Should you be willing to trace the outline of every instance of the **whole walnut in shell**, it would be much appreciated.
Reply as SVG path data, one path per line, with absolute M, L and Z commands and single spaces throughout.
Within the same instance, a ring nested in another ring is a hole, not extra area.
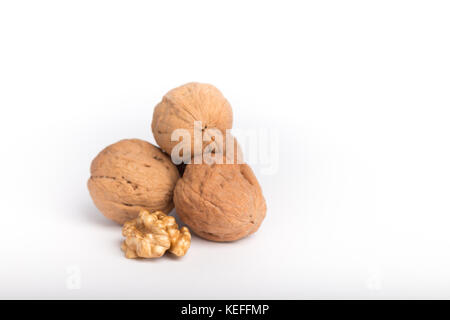
M 91 164 L 91 176 L 88 181 L 88 189 L 93 200 L 98 209 L 108 218 L 122 224 L 126 221 L 137 217 L 139 212 L 143 209 L 150 211 L 162 211 L 169 214 L 173 207 L 173 191 L 179 176 L 178 170 L 167 155 L 163 153 L 160 149 L 149 143 L 138 139 L 122 140 L 109 146 L 100 152 Z
M 187 146 L 191 145 L 191 156 L 198 154 L 209 144 L 214 144 L 214 141 L 200 141 L 200 148 L 199 152 L 194 153 L 194 133 L 194 121 L 201 121 L 201 127 L 197 128 L 201 140 L 203 134 L 208 135 L 207 131 L 216 130 L 225 136 L 226 129 L 231 129 L 233 117 L 231 106 L 219 90 L 212 85 L 192 82 L 171 90 L 165 95 L 160 103 L 155 107 L 153 115 L 152 128 L 153 134 L 158 145 L 166 152 L 170 154 L 179 141 L 171 141 L 172 132 L 177 129 L 185 129 L 190 133 L 191 141 L 187 141 Z M 211 140 L 215 140 L 213 136 Z
M 193 232 L 206 239 L 216 241 L 232 241 L 240 239 L 257 231 L 266 214 L 266 204 L 259 184 L 251 168 L 246 164 L 215 164 L 210 165 L 204 164 L 187 164 L 183 177 L 177 182 L 174 194 L 174 202 L 177 213 L 183 222 L 188 225 Z

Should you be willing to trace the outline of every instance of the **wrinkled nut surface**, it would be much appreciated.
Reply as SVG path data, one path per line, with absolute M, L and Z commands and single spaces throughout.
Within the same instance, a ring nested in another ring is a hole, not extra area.
M 250 167 L 246 164 L 187 164 L 183 177 L 177 182 L 174 194 L 174 203 L 178 215 L 184 223 L 188 225 L 190 229 L 198 235 L 206 239 L 221 242 L 238 240 L 257 231 L 266 214 L 266 203 L 258 182 Z
M 209 128 L 214 128 L 218 130 L 225 136 L 226 129 L 231 129 L 233 119 L 231 106 L 219 90 L 212 85 L 192 82 L 181 86 L 171 90 L 164 96 L 162 100 L 154 109 L 152 125 L 152 131 L 156 141 L 161 148 L 166 152 L 170 154 L 179 141 L 171 141 L 171 135 L 177 129 L 185 129 L 190 133 L 191 139 L 191 155 L 194 156 L 194 121 L 201 121 L 202 125 L 199 131 L 206 134 L 205 130 Z M 215 144 L 215 142 L 207 141 L 203 141 L 203 146 L 200 152 L 209 144 Z M 216 146 L 217 150 L 221 149 Z
M 155 146 L 145 141 L 134 139 L 123 140 L 109 146 L 100 152 L 91 164 L 91 176 L 88 182 L 88 189 L 93 200 L 98 209 L 108 218 L 122 224 L 126 221 L 135 218 L 141 210 L 170 212 L 173 207 L 173 191 L 179 176 L 178 170 L 167 155 Z
M 190 247 L 191 236 L 187 228 L 183 227 L 179 230 L 174 217 L 165 214 L 159 211 L 151 213 L 143 209 L 137 218 L 126 222 L 123 226 L 122 233 L 126 238 L 121 247 L 127 258 L 150 258 L 161 257 L 167 250 L 172 253 L 178 256 L 184 256 Z

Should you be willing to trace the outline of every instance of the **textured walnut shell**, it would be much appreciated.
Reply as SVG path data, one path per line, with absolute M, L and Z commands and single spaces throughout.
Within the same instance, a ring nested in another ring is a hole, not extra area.
M 174 200 L 176 211 L 182 221 L 190 227 L 193 232 L 206 239 L 216 241 L 232 241 L 240 239 L 257 231 L 266 214 L 266 203 L 257 180 L 250 167 L 246 164 L 187 164 L 183 177 L 177 183 L 174 193 Z
M 179 143 L 179 141 L 171 141 L 171 136 L 174 130 L 179 129 L 187 129 L 191 136 L 191 155 L 194 156 L 194 121 L 202 121 L 202 130 L 215 128 L 221 131 L 224 136 L 227 129 L 231 129 L 233 119 L 231 106 L 219 90 L 212 85 L 208 84 L 194 83 L 189 83 L 172 90 L 167 93 L 159 104 L 155 107 L 153 115 L 152 128 L 153 134 L 158 145 L 167 153 L 171 154 L 173 147 Z M 201 151 L 211 142 L 205 140 Z
M 147 142 L 136 139 L 123 140 L 109 146 L 100 152 L 91 164 L 91 176 L 88 182 L 88 189 L 97 208 L 108 218 L 122 224 L 126 221 L 137 217 L 141 210 L 170 212 L 173 207 L 173 191 L 179 176 L 177 168 L 173 165 L 169 157 L 158 148 Z

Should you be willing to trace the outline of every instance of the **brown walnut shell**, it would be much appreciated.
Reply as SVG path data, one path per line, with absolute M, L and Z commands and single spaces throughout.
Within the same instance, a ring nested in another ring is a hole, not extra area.
M 177 182 L 174 194 L 174 200 L 176 211 L 183 222 L 189 226 L 191 230 L 201 237 L 210 240 L 223 242 L 238 240 L 257 231 L 266 214 L 266 203 L 258 182 L 251 168 L 246 164 L 214 164 L 210 165 L 204 164 L 187 164 L 183 177 Z
M 231 106 L 219 90 L 212 85 L 192 82 L 181 86 L 171 90 L 164 96 L 162 100 L 154 109 L 152 124 L 152 131 L 156 141 L 161 148 L 170 155 L 173 149 L 180 141 L 171 141 L 171 136 L 175 129 L 186 129 L 190 134 L 191 156 L 198 154 L 204 150 L 206 146 L 215 142 L 207 141 L 202 141 L 200 152 L 194 153 L 194 121 L 201 121 L 202 126 L 198 130 L 201 135 L 207 129 L 217 129 L 224 137 L 227 129 L 231 129 L 233 117 Z
M 100 152 L 91 164 L 91 176 L 88 181 L 88 189 L 93 200 L 98 209 L 108 218 L 122 224 L 128 220 L 136 218 L 142 209 L 150 211 L 162 211 L 167 214 L 173 209 L 173 191 L 179 176 L 178 170 L 171 161 L 169 157 L 158 148 L 147 142 L 136 139 L 122 140 L 109 146 Z

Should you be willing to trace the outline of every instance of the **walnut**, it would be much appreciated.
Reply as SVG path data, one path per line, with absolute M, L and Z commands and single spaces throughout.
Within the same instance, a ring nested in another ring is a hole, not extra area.
M 168 156 L 158 148 L 147 142 L 136 139 L 123 140 L 109 146 L 99 153 L 91 165 L 91 176 L 88 182 L 90 194 L 97 208 L 108 218 L 122 224 L 126 221 L 135 218 L 142 209 L 153 211 L 162 211 L 168 213 L 173 209 L 173 191 L 179 176 L 178 171 Z
M 233 117 L 231 106 L 219 90 L 212 85 L 192 82 L 183 85 L 168 92 L 154 110 L 152 124 L 152 130 L 156 141 L 161 148 L 170 155 L 173 149 L 180 141 L 171 141 L 171 136 L 174 130 L 179 129 L 187 129 L 191 136 L 191 155 L 194 156 L 194 121 L 201 121 L 202 125 L 200 134 L 206 129 L 217 129 L 225 136 L 226 129 L 231 129 Z M 203 141 L 202 151 L 207 145 L 216 143 L 209 141 Z M 215 147 L 220 150 L 219 146 Z
M 206 239 L 216 241 L 232 241 L 240 239 L 257 231 L 266 214 L 266 203 L 257 180 L 250 167 L 246 164 L 219 164 L 215 163 L 210 165 L 204 164 L 187 164 L 183 177 L 177 182 L 174 194 L 174 200 L 176 211 L 183 222 L 187 224 L 194 233 Z
M 180 231 L 174 217 L 167 215 L 160 211 L 150 213 L 143 209 L 136 218 L 126 222 L 123 226 L 122 233 L 126 238 L 121 247 L 127 258 L 150 258 L 161 257 L 168 250 L 179 257 L 185 255 L 190 246 L 191 235 L 186 227 L 182 227 Z
M 164 213 L 158 212 L 151 214 L 147 211 L 141 211 L 138 217 L 124 223 L 122 233 L 127 238 L 122 244 L 122 249 L 125 253 L 127 258 L 134 258 L 138 257 L 147 258 L 160 257 L 170 248 L 171 242 L 166 227 L 166 223 L 163 222 L 164 217 L 167 217 Z

